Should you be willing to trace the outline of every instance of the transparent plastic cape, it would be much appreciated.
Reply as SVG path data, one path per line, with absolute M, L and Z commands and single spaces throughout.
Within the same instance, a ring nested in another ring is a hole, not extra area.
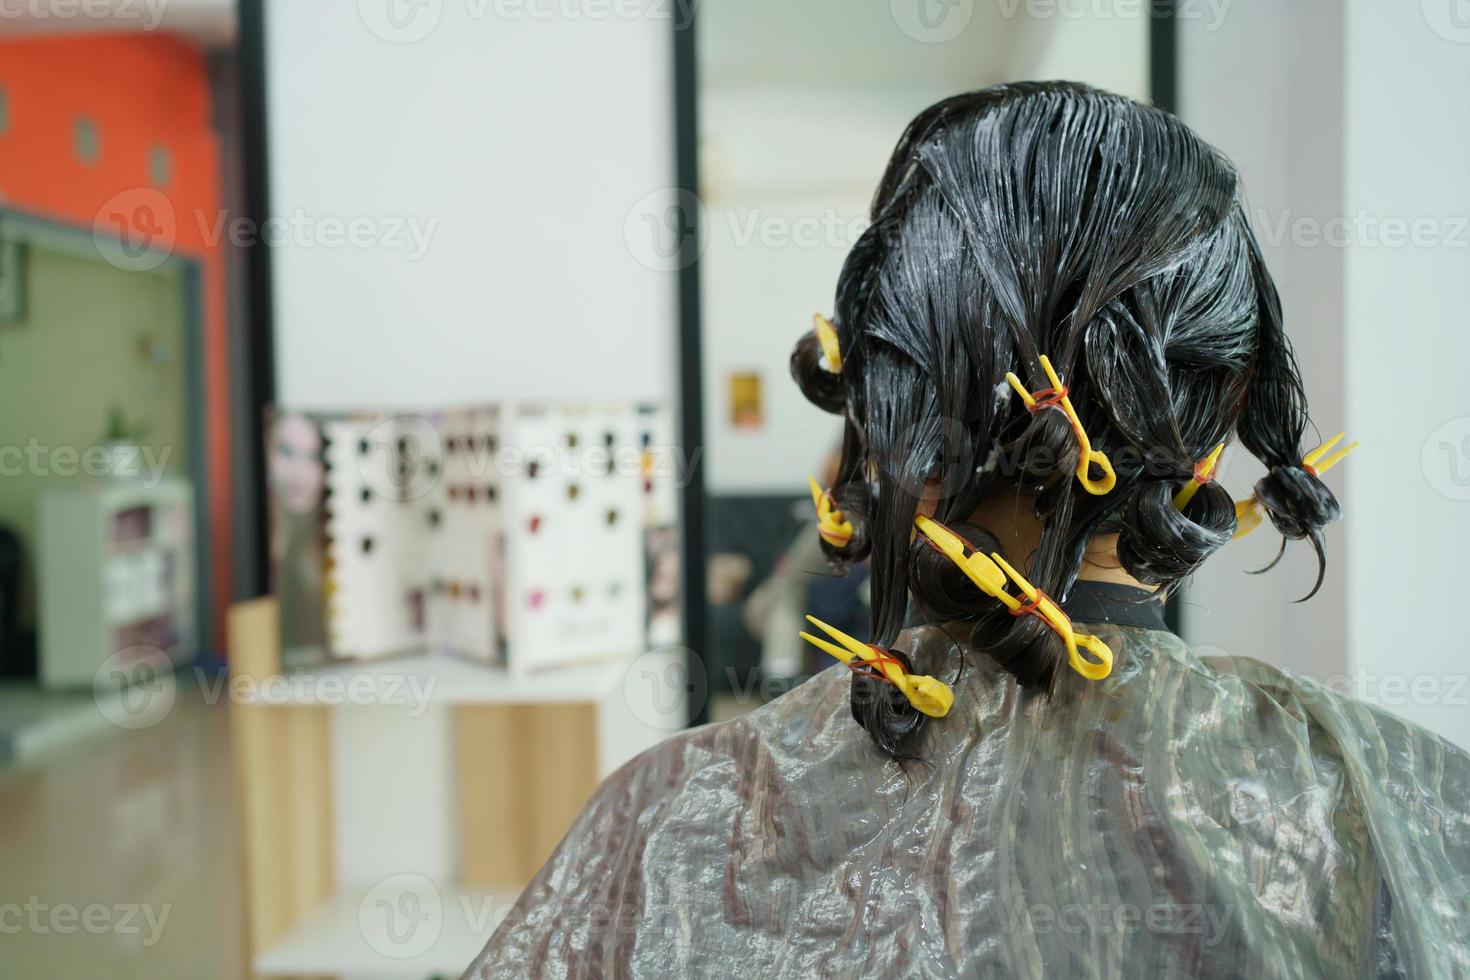
M 748 716 L 675 736 L 609 777 L 466 976 L 753 977 L 1163 976 L 1318 977 L 1470 975 L 1470 766 L 1465 753 L 1421 729 L 1306 680 L 1251 660 L 1198 659 L 1172 633 L 1133 626 L 1094 625 L 1119 656 L 1112 677 L 1090 685 L 1069 673 L 1054 699 L 1022 690 L 987 657 L 968 652 L 950 715 L 928 726 L 928 765 L 899 766 L 881 756 L 849 714 L 847 669 L 835 666 Z M 942 627 L 907 630 L 898 644 L 938 677 L 960 654 Z

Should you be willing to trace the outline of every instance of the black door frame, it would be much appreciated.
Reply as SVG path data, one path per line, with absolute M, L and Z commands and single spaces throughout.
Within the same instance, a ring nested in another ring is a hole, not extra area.
M 682 215 L 678 270 L 678 437 L 690 464 L 682 490 L 681 511 L 682 546 L 681 563 L 687 677 L 704 677 L 706 672 L 702 652 L 708 650 L 705 540 L 706 502 L 704 472 L 704 412 L 702 366 L 702 315 L 700 281 L 700 213 L 696 210 Z M 675 184 L 678 201 L 696 200 L 699 191 L 697 21 L 696 0 L 684 0 L 673 23 Z M 690 725 L 708 722 L 708 699 L 700 696 L 710 685 L 690 683 Z
M 243 444 L 236 460 L 248 477 L 235 483 L 249 495 L 237 505 L 238 519 L 247 522 L 253 554 L 239 558 L 234 566 L 236 597 L 247 598 L 266 595 L 270 588 L 269 526 L 265 434 L 266 411 L 276 398 L 272 253 L 263 236 L 254 236 L 244 250 L 246 319 L 244 376 L 236 379 L 246 388 L 245 415 L 235 427 Z M 270 215 L 270 171 L 264 0 L 239 0 L 239 60 L 240 130 L 243 157 L 243 216 L 252 228 L 264 228 Z

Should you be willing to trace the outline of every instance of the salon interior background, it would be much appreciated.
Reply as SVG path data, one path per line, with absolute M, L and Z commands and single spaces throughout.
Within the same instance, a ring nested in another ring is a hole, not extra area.
M 333 786 L 338 817 L 357 804 L 419 832 L 376 854 L 372 835 L 354 836 L 350 820 L 335 822 L 302 801 L 281 853 L 319 833 L 335 857 L 289 863 L 296 883 L 320 873 L 310 900 L 271 894 L 281 920 L 222 928 L 244 915 L 240 881 L 279 881 L 243 867 L 250 796 L 231 767 L 241 741 L 180 697 L 167 721 L 138 731 L 120 725 L 90 689 L 104 653 L 90 662 L 67 630 L 91 629 L 107 617 L 77 589 L 43 586 L 100 578 L 71 490 L 103 486 L 146 495 L 172 517 L 137 528 L 138 551 L 167 556 L 175 591 L 130 597 L 167 613 L 140 619 L 139 643 L 167 634 L 185 664 L 249 670 L 230 640 L 228 613 L 269 588 L 262 407 L 327 411 L 549 400 L 663 402 L 680 415 L 679 450 L 699 463 L 683 503 L 686 643 L 706 682 L 687 705 L 701 717 L 752 708 L 769 651 L 747 625 L 748 600 L 810 516 L 803 483 L 833 449 L 838 427 L 798 395 L 785 359 L 814 311 L 830 312 L 832 285 L 897 132 L 918 108 L 957 90 L 1018 77 L 1074 77 L 1174 109 L 1239 164 L 1324 436 L 1343 430 L 1364 444 L 1330 479 L 1347 517 L 1332 527 L 1324 590 L 1301 606 L 1315 567 L 1303 548 L 1280 571 L 1252 577 L 1274 554 L 1272 534 L 1232 544 L 1198 574 L 1179 603 L 1184 636 L 1205 655 L 1265 657 L 1384 706 L 1470 746 L 1470 672 L 1461 658 L 1455 599 L 1467 590 L 1462 549 L 1470 538 L 1470 405 L 1459 367 L 1470 360 L 1470 332 L 1459 294 L 1470 268 L 1470 120 L 1425 95 L 1470 88 L 1470 31 L 1450 0 L 287 2 L 287 0 L 0 0 L 0 881 L 23 882 L 40 896 L 111 894 L 86 868 L 122 868 L 128 891 L 162 895 L 177 906 L 160 945 L 130 967 L 59 936 L 30 936 L 38 961 L 155 976 L 159 950 L 223 976 L 246 964 L 304 963 L 311 911 L 357 908 L 351 890 L 384 862 L 460 868 L 470 858 L 453 840 L 450 726 L 403 737 L 386 728 L 353 730 L 361 745 L 393 745 L 405 782 L 384 789 L 324 749 L 320 781 Z M 561 725 L 565 759 L 613 758 L 629 732 Z M 1229 459 L 1222 479 L 1238 498 L 1258 474 Z M 489 689 L 472 674 L 452 698 Z

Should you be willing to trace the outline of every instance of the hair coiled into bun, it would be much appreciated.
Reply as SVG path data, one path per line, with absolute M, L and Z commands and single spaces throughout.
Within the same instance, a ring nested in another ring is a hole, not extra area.
M 869 734 L 881 750 L 898 761 L 919 759 L 918 744 L 926 716 L 915 708 L 895 685 L 882 678 L 876 668 L 860 667 L 852 670 L 850 705 L 851 715 Z M 901 651 L 885 650 L 885 654 L 898 661 L 905 673 L 916 672 L 911 659 Z
M 1300 464 L 1274 466 L 1255 486 L 1255 495 L 1273 525 L 1282 534 L 1282 548 L 1271 563 L 1258 571 L 1267 571 L 1280 562 L 1287 540 L 1309 540 L 1319 560 L 1317 577 L 1311 590 L 1301 601 L 1312 597 L 1320 590 L 1325 574 L 1325 545 L 1322 530 L 1341 516 L 1341 508 L 1335 496 L 1319 477 Z
M 1210 482 L 1200 486 L 1182 512 L 1173 505 L 1179 480 L 1147 480 L 1134 491 L 1121 514 L 1117 552 L 1122 567 L 1142 583 L 1153 585 L 1166 585 L 1189 575 L 1211 555 L 1230 541 L 1237 527 L 1233 500 L 1219 483 Z
M 818 336 L 809 330 L 797 343 L 790 358 L 790 372 L 797 385 L 810 402 L 828 412 L 843 415 L 846 405 L 841 375 L 830 371 L 822 366 L 823 351 Z
M 1341 508 L 1333 493 L 1320 478 L 1300 465 L 1274 466 L 1255 486 L 1256 497 L 1265 509 L 1273 525 L 1282 535 L 1290 539 L 1308 538 L 1341 516 Z
M 865 560 L 869 554 L 870 542 L 866 532 L 869 510 L 869 495 L 866 487 L 863 483 L 849 482 L 832 487 L 829 491 L 834 505 L 853 528 L 852 535 L 846 544 L 840 547 L 822 538 L 821 546 L 824 553 L 840 568 Z
M 930 620 L 971 623 L 971 641 L 1025 684 L 1049 689 L 1057 668 L 1067 656 L 1061 638 L 1034 615 L 1015 616 L 1001 602 L 982 596 L 986 602 L 977 602 L 978 588 L 958 566 L 919 535 L 910 544 L 910 587 L 917 603 Z M 947 527 L 965 541 L 971 551 L 989 555 L 1000 551 L 999 543 L 989 531 L 970 523 L 956 523 Z

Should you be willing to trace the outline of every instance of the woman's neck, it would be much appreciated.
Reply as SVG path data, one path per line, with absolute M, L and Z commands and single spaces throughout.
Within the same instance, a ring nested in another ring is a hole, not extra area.
M 1039 544 L 1043 523 L 1034 516 L 1034 498 L 1015 494 L 995 494 L 983 502 L 972 514 L 970 522 L 988 530 L 999 540 L 1002 554 L 1029 574 L 1032 557 Z M 1080 580 L 1118 583 L 1152 591 L 1156 587 L 1144 585 L 1126 571 L 1117 557 L 1117 533 L 1095 535 L 1088 544 L 1078 576 Z

